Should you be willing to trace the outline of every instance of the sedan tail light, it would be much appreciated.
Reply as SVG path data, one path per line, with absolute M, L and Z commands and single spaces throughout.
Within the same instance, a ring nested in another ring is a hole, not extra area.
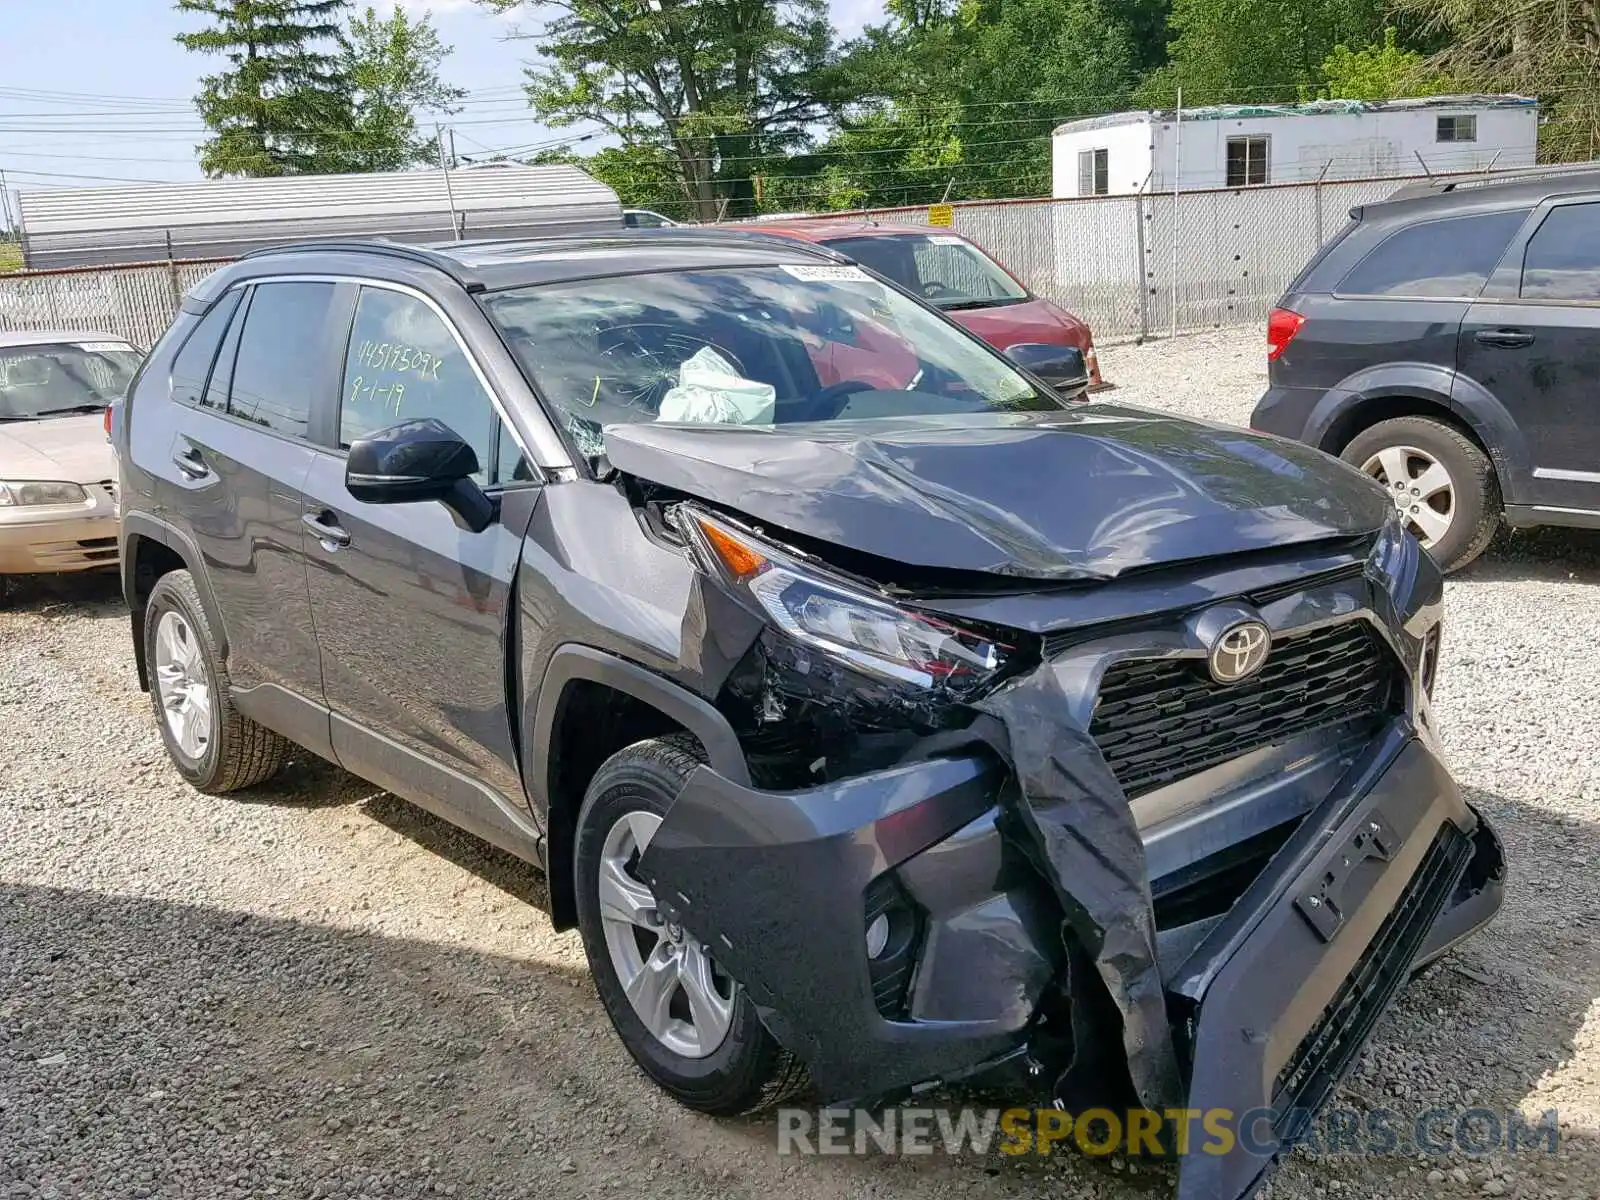
M 1282 354 L 1304 325 L 1306 320 L 1304 316 L 1291 310 L 1282 308 L 1273 308 L 1269 315 L 1267 331 L 1268 353 L 1268 362 L 1276 361 Z

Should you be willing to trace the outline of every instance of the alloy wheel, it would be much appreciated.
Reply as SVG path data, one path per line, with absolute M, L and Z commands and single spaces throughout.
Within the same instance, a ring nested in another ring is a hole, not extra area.
M 203 758 L 211 741 L 212 690 L 202 649 L 192 627 L 181 613 L 170 609 L 159 617 L 155 641 L 155 678 L 163 719 L 172 738 L 184 755 L 196 762 Z
M 1455 485 L 1448 472 L 1435 456 L 1414 446 L 1401 445 L 1382 448 L 1362 464 L 1362 469 L 1384 486 L 1397 510 L 1424 547 L 1431 548 L 1443 538 L 1451 527 L 1456 511 Z
M 661 824 L 659 815 L 635 810 L 618 819 L 605 837 L 599 862 L 598 897 L 603 931 L 610 959 L 623 990 L 646 1029 L 669 1050 L 686 1058 L 703 1058 L 715 1052 L 727 1036 L 732 1022 L 737 985 L 717 968 L 708 952 L 693 935 L 660 915 L 651 889 L 636 875 L 637 861 Z

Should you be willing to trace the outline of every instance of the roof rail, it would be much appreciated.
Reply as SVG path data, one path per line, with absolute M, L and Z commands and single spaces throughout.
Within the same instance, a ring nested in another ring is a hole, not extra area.
M 238 257 L 246 259 L 301 252 L 346 252 L 379 254 L 419 263 L 437 268 L 463 284 L 470 282 L 462 275 L 460 262 L 447 255 L 416 245 L 374 238 L 370 239 L 310 239 L 261 247 L 249 251 Z
M 808 250 L 820 257 L 842 264 L 852 264 L 856 261 L 851 256 L 824 244 L 749 227 L 733 227 L 720 225 L 702 226 L 680 226 L 666 228 L 629 230 L 628 234 L 668 239 L 690 235 L 682 240 L 720 241 L 733 238 L 790 249 Z
M 1458 190 L 1536 182 L 1543 179 L 1579 175 L 1594 175 L 1600 178 L 1600 160 L 1561 164 L 1547 164 L 1457 175 L 1442 175 L 1404 186 L 1380 203 L 1450 193 Z
M 855 260 L 842 252 L 814 242 L 749 228 L 717 225 L 701 226 L 680 225 L 660 228 L 620 228 L 598 232 L 576 233 L 556 233 L 509 238 L 471 239 L 453 245 L 476 249 L 523 246 L 534 247 L 563 242 L 626 242 L 640 240 L 716 244 L 736 239 L 805 252 L 835 263 L 853 264 Z

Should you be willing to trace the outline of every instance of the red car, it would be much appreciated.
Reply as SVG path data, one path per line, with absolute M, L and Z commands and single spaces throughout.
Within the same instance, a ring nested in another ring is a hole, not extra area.
M 1017 279 L 976 244 L 946 229 L 830 219 L 764 221 L 753 227 L 761 232 L 822 244 L 848 254 L 858 262 L 946 312 L 955 321 L 1004 353 L 1022 345 L 1069 346 L 1082 351 L 1091 390 L 1104 388 L 1090 329 L 1081 319 L 1046 300 L 1031 294 Z

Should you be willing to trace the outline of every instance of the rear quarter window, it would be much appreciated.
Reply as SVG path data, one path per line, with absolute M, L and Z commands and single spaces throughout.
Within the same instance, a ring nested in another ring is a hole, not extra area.
M 1335 290 L 1343 295 L 1476 298 L 1531 210 L 1527 208 L 1426 221 L 1400 229 L 1383 239 L 1348 273 Z

